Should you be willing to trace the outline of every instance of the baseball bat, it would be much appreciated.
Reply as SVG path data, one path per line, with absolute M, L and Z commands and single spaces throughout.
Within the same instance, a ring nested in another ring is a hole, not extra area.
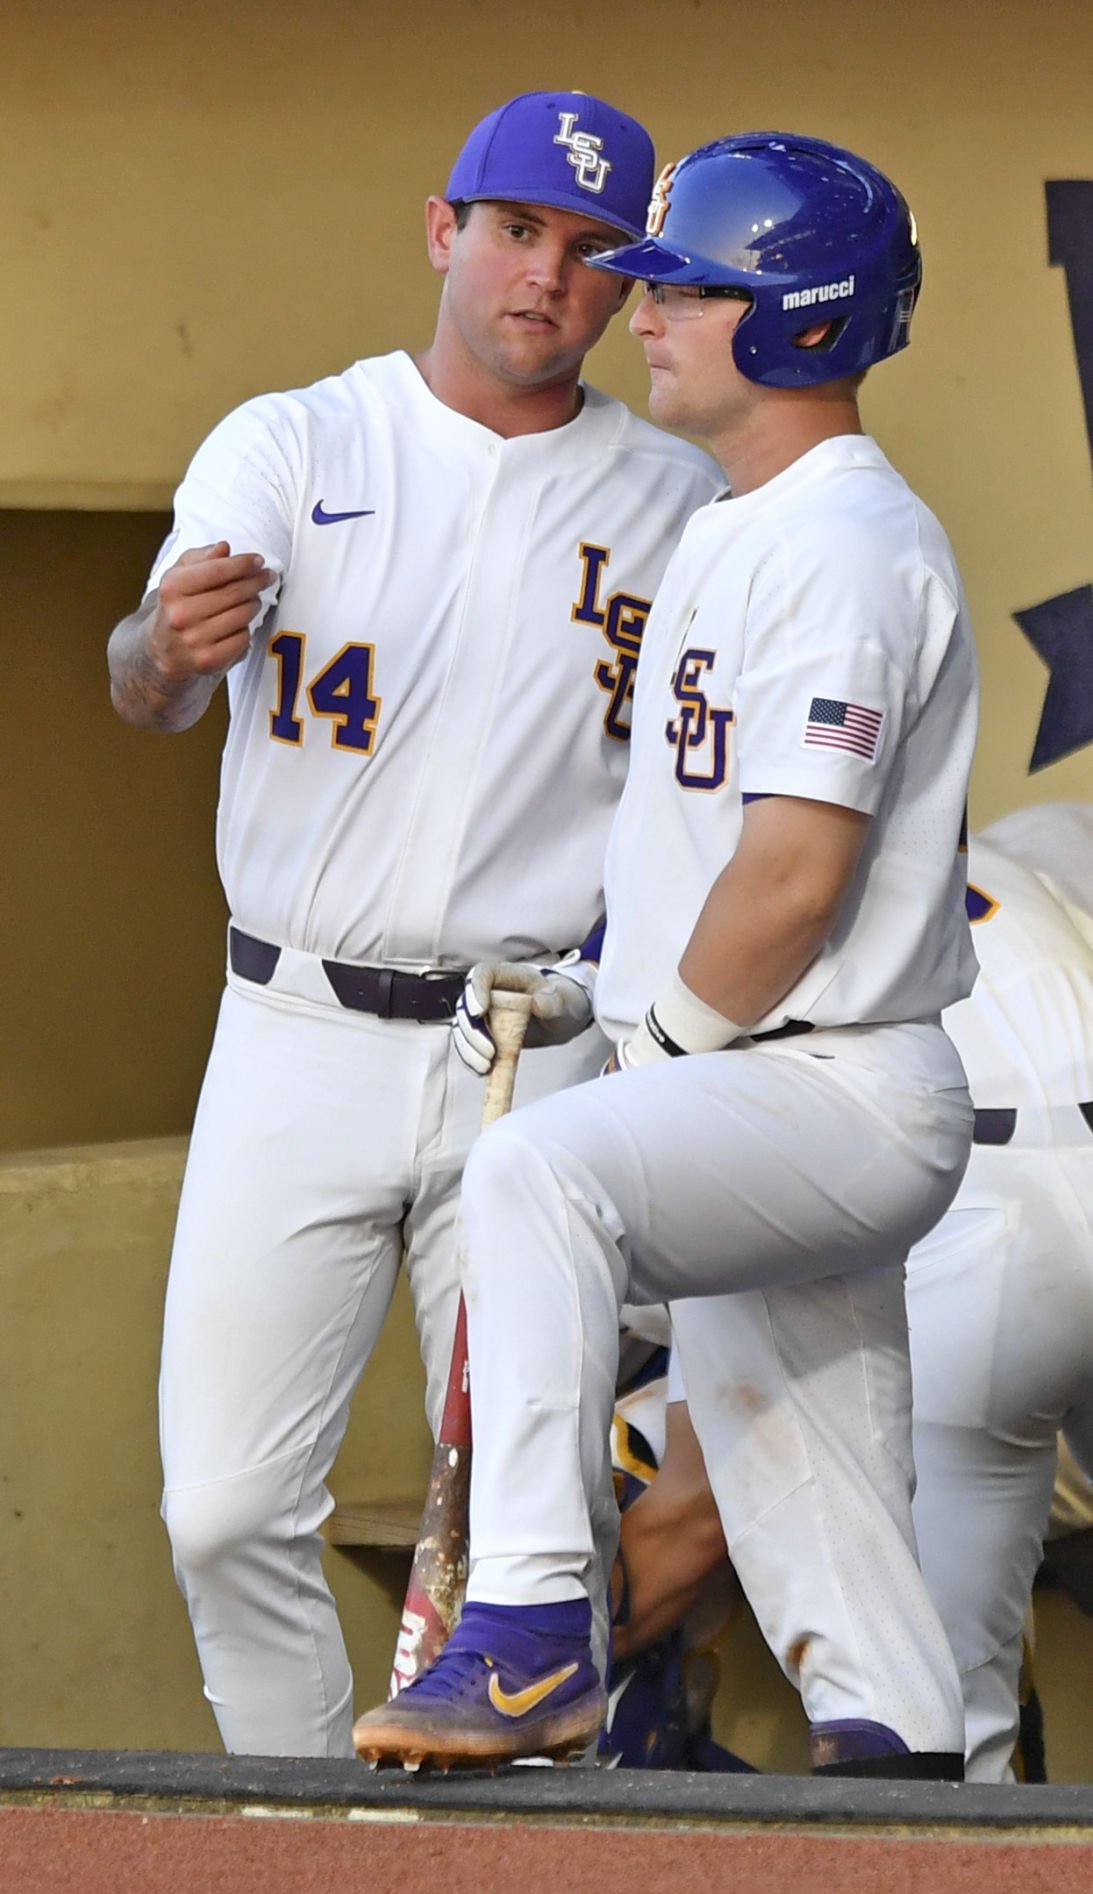
M 390 1698 L 433 1662 L 458 1622 L 466 1585 L 468 1560 L 471 1421 L 466 1309 L 460 1293 L 454 1344 L 442 1418 L 431 1468 L 425 1504 L 405 1599 L 389 1688 Z M 494 989 L 488 1018 L 498 1052 L 487 1077 L 481 1120 L 482 1130 L 507 1113 L 511 1105 L 517 1064 L 532 1006 L 529 995 Z

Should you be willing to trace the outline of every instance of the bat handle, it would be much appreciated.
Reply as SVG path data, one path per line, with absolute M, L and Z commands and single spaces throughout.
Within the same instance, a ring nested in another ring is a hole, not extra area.
M 487 1076 L 481 1123 L 483 1129 L 507 1113 L 511 1107 L 518 1058 L 523 1043 L 532 1006 L 531 997 L 527 994 L 495 988 L 492 993 L 489 1011 L 489 1024 L 497 1049 L 497 1055 Z

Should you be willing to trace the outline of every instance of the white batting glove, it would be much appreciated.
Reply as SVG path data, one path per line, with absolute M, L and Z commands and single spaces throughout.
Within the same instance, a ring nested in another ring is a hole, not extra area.
M 533 999 L 525 1043 L 532 1047 L 565 1043 L 587 1028 L 592 1018 L 592 993 L 597 969 L 594 963 L 582 960 L 578 949 L 573 951 L 552 967 L 510 962 L 478 962 L 470 971 L 455 1009 L 452 1025 L 455 1049 L 464 1064 L 477 1075 L 484 1078 L 492 1066 L 497 1050 L 487 1019 L 494 989 L 523 992 Z

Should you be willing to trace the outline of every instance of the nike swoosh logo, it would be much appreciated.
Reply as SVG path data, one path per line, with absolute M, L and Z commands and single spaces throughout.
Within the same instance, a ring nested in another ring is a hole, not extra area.
M 321 526 L 374 515 L 375 509 L 329 512 L 325 511 L 321 498 L 315 505 L 312 511 L 311 518 L 314 524 Z
M 501 1715 L 516 1718 L 534 1709 L 555 1691 L 576 1672 L 578 1665 L 575 1661 L 519 1691 L 511 1693 L 505 1691 L 496 1672 L 490 1676 L 488 1693 L 491 1704 Z

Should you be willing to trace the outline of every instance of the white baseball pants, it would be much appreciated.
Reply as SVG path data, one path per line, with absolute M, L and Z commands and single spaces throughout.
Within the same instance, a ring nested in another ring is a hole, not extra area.
M 574 1597 L 596 1580 L 596 1496 L 601 1493 L 614 1391 L 619 1309 L 623 1301 L 670 1301 L 686 1389 L 733 1562 L 774 1654 L 800 1689 L 810 1722 L 860 1718 L 888 1725 L 915 1751 L 963 1749 L 961 1692 L 951 1653 L 916 1562 L 911 1515 L 910 1382 L 901 1268 L 908 1250 L 949 1207 L 968 1156 L 972 1115 L 960 1060 L 937 1024 L 845 1029 L 660 1063 L 595 1081 L 514 1115 L 482 1135 L 466 1167 L 463 1196 L 474 1437 L 469 1598 L 520 1604 Z
M 912 1251 L 908 1264 L 908 1301 L 915 1394 L 914 1449 L 918 1478 L 914 1517 L 923 1570 L 956 1656 L 965 1698 L 968 1780 L 1012 1781 L 1010 1762 L 1019 1726 L 1018 1688 L 1022 1635 L 1051 1505 L 1058 1429 L 1064 1428 L 1078 1459 L 1093 1474 L 1093 1130 L 1074 1107 L 1018 1109 L 1015 1141 L 1005 1146 L 975 1145 L 958 1200 L 935 1230 Z
M 222 1007 L 192 1136 L 167 1290 L 160 1395 L 165 1517 L 210 1699 L 226 1748 L 243 1754 L 350 1755 L 353 1712 L 350 1666 L 321 1561 L 321 1525 L 334 1506 L 325 1482 L 344 1432 L 350 1399 L 382 1327 L 403 1253 L 415 1304 L 434 1430 L 439 1421 L 451 1350 L 457 1297 L 456 1226 L 461 1169 L 480 1122 L 484 1086 L 458 1061 L 447 1026 L 380 1020 L 301 993 L 322 990 L 307 956 L 296 955 L 277 976 L 298 991 L 255 988 L 232 977 Z M 515 1099 L 533 1098 L 599 1069 L 608 1048 L 597 1030 L 564 1047 L 527 1052 L 521 1059 Z

